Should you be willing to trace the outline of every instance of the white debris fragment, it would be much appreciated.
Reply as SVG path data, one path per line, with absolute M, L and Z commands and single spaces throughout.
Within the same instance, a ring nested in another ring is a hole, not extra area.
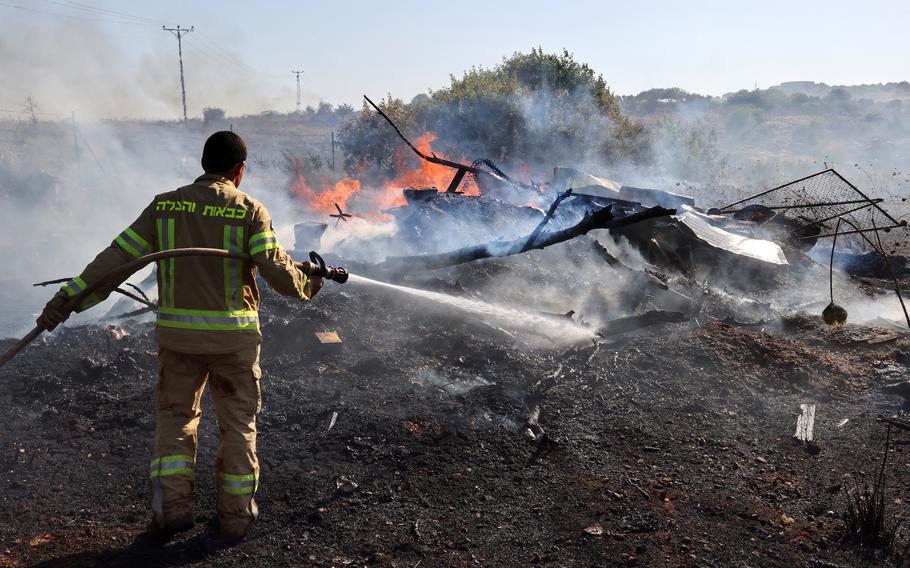
M 812 403 L 808 404 L 800 404 L 800 410 L 801 412 L 798 418 L 794 436 L 801 441 L 808 442 L 813 440 L 816 404 Z

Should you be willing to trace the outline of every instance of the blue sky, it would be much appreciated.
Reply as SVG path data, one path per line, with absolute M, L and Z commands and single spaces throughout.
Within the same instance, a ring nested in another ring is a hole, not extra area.
M 601 73 L 618 94 L 633 94 L 651 87 L 674 86 L 712 95 L 792 80 L 812 80 L 841 84 L 908 80 L 910 36 L 904 29 L 910 15 L 910 2 L 863 1 L 669 2 L 517 1 L 399 2 L 181 1 L 132 2 L 97 0 L 0 0 L 0 55 L 13 72 L 0 90 L 0 109 L 15 105 L 31 91 L 48 112 L 64 112 L 68 105 L 99 114 L 166 114 L 178 99 L 176 40 L 160 29 L 162 23 L 196 27 L 184 40 L 190 114 L 199 114 L 203 105 L 218 104 L 234 112 L 257 112 L 266 108 L 284 111 L 294 108 L 294 69 L 303 69 L 304 104 L 348 102 L 357 106 L 363 92 L 379 97 L 388 93 L 405 98 L 447 84 L 450 72 L 457 75 L 473 65 L 492 66 L 513 52 L 539 46 L 554 52 L 565 48 Z M 130 85 L 161 102 L 145 104 Z M 216 92 L 220 79 L 231 94 Z M 89 67 L 82 76 L 73 74 L 83 63 Z M 35 50 L 51 53 L 36 60 Z

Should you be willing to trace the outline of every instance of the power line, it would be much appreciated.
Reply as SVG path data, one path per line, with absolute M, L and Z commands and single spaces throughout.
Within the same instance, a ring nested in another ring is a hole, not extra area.
M 69 0 L 62 0 L 62 2 L 57 0 L 46 0 L 57 4 L 66 5 L 72 8 L 102 15 L 125 18 L 152 25 L 157 25 L 162 23 L 162 22 L 149 18 L 141 16 L 137 16 L 130 14 L 93 6 L 86 4 Z
M 301 109 L 301 98 L 300 75 L 305 71 L 292 70 L 291 73 L 296 75 L 296 110 L 298 113 Z
M 0 108 L 0 113 L 14 114 L 25 115 L 30 115 L 32 114 L 44 116 L 63 116 L 63 113 L 56 112 L 40 111 L 33 107 L 31 110 L 18 110 L 12 109 Z
M 169 28 L 162 26 L 162 30 L 171 32 L 178 39 L 178 49 L 181 87 L 184 121 L 187 121 L 187 114 L 186 97 L 184 75 L 184 71 L 182 55 L 182 34 L 193 32 L 194 27 L 186 28 L 182 28 L 178 25 L 174 28 Z
M 225 66 L 224 62 L 216 58 L 208 52 L 201 49 L 198 45 L 192 44 L 188 44 L 187 48 L 188 52 L 200 57 L 202 59 L 209 64 L 222 70 Z
M 87 139 L 82 132 L 80 128 L 74 124 L 73 126 L 78 135 L 82 141 L 84 146 L 88 149 L 89 153 L 95 162 L 99 169 L 107 180 L 111 182 L 110 177 L 101 162 L 97 157 Z
M 65 18 L 93 22 L 144 26 L 161 25 L 161 21 L 149 17 L 136 15 L 125 12 L 96 7 L 85 3 L 71 0 L 42 0 L 49 4 L 77 11 L 77 14 L 60 13 L 12 3 L 8 0 L 0 0 L 0 6 L 37 14 L 45 14 Z M 196 44 L 197 49 L 196 53 L 205 54 L 213 62 L 223 67 L 230 66 L 248 75 L 275 78 L 280 77 L 272 73 L 266 73 L 243 62 L 240 58 L 221 47 L 216 39 L 201 30 L 191 30 L 200 35 L 199 40 Z
M 257 74 L 256 70 L 244 65 L 235 58 L 222 55 L 214 49 L 212 45 L 204 42 L 195 41 L 192 45 L 196 49 L 198 53 L 203 53 L 209 59 L 221 67 L 231 68 L 232 69 L 248 75 Z M 196 30 L 197 34 L 200 31 Z
M 121 24 L 142 25 L 148 25 L 146 24 L 134 21 L 121 21 L 86 17 L 69 14 L 64 14 L 16 4 L 12 4 L 8 2 L 0 2 L 0 6 L 14 9 L 22 11 L 40 14 L 44 14 L 84 21 Z
M 266 75 L 278 78 L 273 74 L 268 74 L 245 63 L 235 55 L 221 47 L 217 39 L 207 34 L 202 30 L 196 30 L 201 40 L 211 51 L 213 55 L 249 74 L 260 75 Z

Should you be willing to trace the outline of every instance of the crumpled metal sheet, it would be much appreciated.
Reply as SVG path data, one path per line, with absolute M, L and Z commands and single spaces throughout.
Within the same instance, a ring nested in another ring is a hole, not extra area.
M 682 205 L 679 212 L 674 217 L 692 231 L 697 238 L 712 246 L 732 253 L 777 265 L 789 265 L 783 251 L 779 245 L 771 241 L 747 237 L 729 232 L 713 224 L 708 216 L 701 213 L 686 205 Z
M 618 182 L 605 178 L 595 176 L 574 168 L 562 166 L 555 166 L 553 176 L 553 186 L 562 190 L 572 188 L 575 195 L 581 195 L 610 198 L 618 198 L 622 186 Z
M 638 202 L 647 207 L 659 206 L 667 208 L 680 208 L 681 205 L 695 206 L 695 199 L 691 197 L 657 189 L 640 188 L 623 185 L 620 190 L 619 194 L 620 198 L 630 201 Z

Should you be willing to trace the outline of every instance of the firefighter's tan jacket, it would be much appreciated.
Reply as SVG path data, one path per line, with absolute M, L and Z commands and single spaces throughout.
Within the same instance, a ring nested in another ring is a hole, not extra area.
M 179 352 L 197 354 L 229 353 L 261 342 L 258 320 L 259 292 L 255 279 L 257 267 L 268 284 L 281 294 L 307 301 L 311 295 L 307 277 L 295 267 L 292 260 L 279 245 L 268 212 L 262 204 L 236 188 L 232 181 L 217 175 L 205 174 L 190 185 L 157 196 L 138 218 L 89 264 L 81 274 L 62 287 L 50 304 L 58 308 L 85 287 L 125 263 L 152 252 L 178 248 L 199 247 L 226 249 L 250 254 L 253 262 L 212 257 L 181 257 L 159 261 L 157 268 L 159 295 L 157 338 L 161 346 Z M 116 286 L 109 286 L 90 296 L 76 310 L 81 311 L 105 299 Z

